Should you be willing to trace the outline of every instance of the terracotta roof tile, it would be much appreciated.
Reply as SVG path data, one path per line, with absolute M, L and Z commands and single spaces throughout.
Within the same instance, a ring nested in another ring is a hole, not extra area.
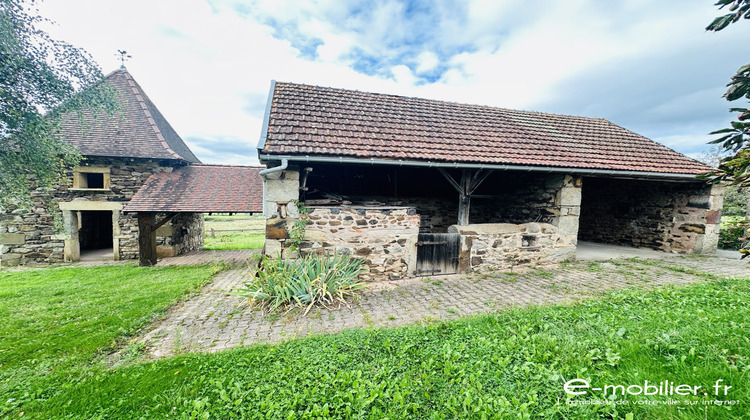
M 711 169 L 701 163 L 640 135 L 602 119 L 513 110 L 424 99 L 277 82 L 272 99 L 266 139 L 261 153 L 273 155 L 315 155 L 423 161 L 551 166 L 568 168 L 658 172 L 676 174 L 697 174 Z
M 128 157 L 139 158 L 181 160 L 194 163 L 200 162 L 128 72 L 122 68 L 106 76 L 106 80 L 114 87 L 121 108 L 111 115 L 101 112 L 95 114 L 85 110 L 80 114 L 73 112 L 64 115 L 59 134 L 63 140 L 78 147 L 81 153 L 86 156 Z
M 221 212 L 258 213 L 263 211 L 263 182 L 259 173 L 264 167 L 213 165 L 196 164 L 178 168 L 170 172 L 163 172 L 151 175 L 126 206 L 124 210 L 130 212 Z

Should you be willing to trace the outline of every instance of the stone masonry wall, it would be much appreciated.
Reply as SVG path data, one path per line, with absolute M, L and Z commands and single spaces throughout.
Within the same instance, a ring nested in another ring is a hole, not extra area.
M 394 280 L 409 277 L 414 274 L 416 259 L 415 247 L 419 231 L 420 219 L 414 208 L 314 208 L 307 216 L 309 222 L 306 228 L 304 239 L 300 246 L 301 254 L 318 253 L 344 253 L 363 260 L 368 271 L 361 277 L 368 280 Z
M 714 253 L 716 249 L 723 196 L 723 186 L 712 187 L 703 183 L 685 183 L 650 181 L 620 180 L 588 178 L 584 180 L 580 227 L 580 240 L 627 245 L 680 253 Z
M 506 172 L 502 174 L 502 182 L 495 182 L 495 184 L 486 184 L 482 194 L 488 193 L 492 198 L 473 198 L 471 204 L 471 223 L 504 223 L 519 224 L 533 222 L 549 223 L 556 224 L 556 220 L 560 213 L 556 200 L 558 193 L 567 178 L 563 175 L 556 174 L 522 173 Z
M 140 159 L 88 158 L 82 162 L 80 166 L 106 167 L 110 169 L 110 187 L 108 191 L 96 190 L 87 191 L 72 189 L 72 173 L 68 173 L 67 182 L 54 189 L 35 188 L 31 191 L 32 208 L 7 208 L 0 216 L 0 238 L 2 242 L 0 249 L 0 265 L 14 265 L 30 263 L 47 263 L 64 262 L 65 243 L 71 239 L 71 235 L 65 228 L 64 213 L 59 210 L 60 203 L 73 203 L 85 207 L 87 203 L 110 203 L 110 207 L 118 202 L 124 207 L 151 174 L 174 169 L 157 161 Z M 138 231 L 136 215 L 127 215 L 119 211 L 117 226 L 113 226 L 114 230 L 119 232 L 116 237 L 120 248 L 116 259 L 132 259 L 138 256 Z M 156 239 L 163 245 L 166 239 L 162 236 Z M 202 237 L 193 239 L 189 242 L 202 241 Z
M 571 259 L 575 256 L 575 246 L 561 234 L 556 226 L 545 223 L 527 223 L 525 224 L 473 224 L 465 226 L 451 226 L 448 232 L 461 234 L 461 267 L 463 271 L 507 270 L 517 266 L 556 263 Z

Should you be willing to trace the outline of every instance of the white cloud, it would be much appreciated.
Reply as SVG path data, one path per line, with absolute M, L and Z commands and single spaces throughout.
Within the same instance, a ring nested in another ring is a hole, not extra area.
M 434 52 L 428 51 L 424 51 L 416 57 L 416 61 L 417 65 L 415 71 L 419 74 L 425 73 L 430 71 L 436 68 L 439 64 L 439 60 L 438 56 Z

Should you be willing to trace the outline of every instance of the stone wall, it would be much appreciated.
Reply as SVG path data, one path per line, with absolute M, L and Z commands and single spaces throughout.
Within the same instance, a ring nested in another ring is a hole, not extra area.
M 352 196 L 348 198 L 353 202 L 362 201 L 375 201 L 383 203 L 383 207 L 407 207 L 415 209 L 420 216 L 420 231 L 431 233 L 445 233 L 450 226 L 457 223 L 458 203 L 457 193 L 453 199 L 433 197 L 397 197 L 375 196 Z
M 580 240 L 626 245 L 680 253 L 714 253 L 716 249 L 723 197 L 723 187 L 697 183 L 686 183 L 588 178 L 584 180 L 580 224 Z
M 471 223 L 504 223 L 519 224 L 531 222 L 554 223 L 559 215 L 558 204 L 556 198 L 566 178 L 564 175 L 558 174 L 504 172 L 495 174 L 482 185 L 477 193 L 486 195 L 488 198 L 473 198 L 471 204 Z
M 489 269 L 498 270 L 508 270 L 520 265 L 536 265 L 557 263 L 574 258 L 575 254 L 575 246 L 565 236 L 560 234 L 559 230 L 556 226 L 545 223 L 527 223 L 523 224 L 473 224 L 465 226 L 450 226 L 449 233 L 461 233 L 461 271 L 480 271 Z
M 407 208 L 314 208 L 306 217 L 309 221 L 306 227 L 304 239 L 300 245 L 300 251 L 303 255 L 313 253 L 323 254 L 344 253 L 363 260 L 368 271 L 361 277 L 368 280 L 393 280 L 413 276 L 416 260 L 415 246 L 419 232 L 420 218 L 415 209 Z
M 200 250 L 203 245 L 203 233 L 204 217 L 202 213 L 181 213 L 173 217 L 170 222 L 162 226 L 156 231 L 157 239 L 157 257 L 170 257 L 194 251 Z M 157 220 L 161 219 L 165 215 L 157 215 Z
M 0 216 L 0 238 L 2 242 L 0 249 L 0 265 L 14 265 L 30 263 L 54 263 L 78 258 L 75 252 L 78 230 L 78 211 L 113 211 L 114 259 L 132 259 L 138 256 L 138 231 L 136 215 L 127 215 L 120 211 L 149 176 L 156 172 L 171 171 L 172 167 L 165 162 L 142 159 L 88 158 L 81 163 L 81 167 L 108 168 L 109 189 L 89 189 L 73 188 L 73 172 L 69 173 L 66 182 L 53 189 L 36 188 L 31 190 L 31 208 L 6 208 Z M 193 238 L 189 247 L 194 247 L 194 242 L 203 238 Z M 166 239 L 162 236 L 157 240 L 163 245 Z

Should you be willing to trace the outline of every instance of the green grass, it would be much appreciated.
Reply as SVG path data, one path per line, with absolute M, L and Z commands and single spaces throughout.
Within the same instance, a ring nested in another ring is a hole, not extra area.
M 219 232 L 222 230 L 263 229 L 265 226 L 265 219 L 261 216 L 257 216 L 241 214 L 234 215 L 217 215 L 205 216 L 204 231 L 204 250 L 228 250 L 251 249 L 261 249 L 265 241 L 265 233 L 263 230 L 248 232 Z M 211 234 L 211 229 L 214 229 L 214 235 Z
M 696 286 L 643 292 L 636 290 L 611 293 L 606 298 L 569 306 L 550 306 L 522 309 L 440 323 L 392 329 L 356 329 L 339 334 L 292 341 L 276 346 L 255 346 L 212 354 L 186 355 L 155 362 L 135 364 L 109 369 L 97 364 L 81 372 L 71 370 L 58 374 L 68 379 L 37 398 L 25 398 L 25 417 L 48 418 L 328 418 L 623 418 L 633 412 L 633 418 L 711 419 L 742 418 L 750 409 L 750 285 L 747 280 L 716 279 Z M 563 383 L 574 378 L 587 379 L 593 386 L 642 384 L 668 380 L 678 384 L 700 385 L 708 392 L 719 378 L 732 387 L 727 396 L 672 396 L 680 405 L 639 405 L 637 400 L 666 401 L 667 397 L 618 397 L 622 405 L 569 405 L 569 401 L 602 399 L 597 395 L 575 397 L 564 394 Z M 739 400 L 739 406 L 702 405 L 713 400 Z M 40 331 L 37 346 L 50 340 L 46 331 Z
M 81 268 L 55 268 L 0 272 L 0 384 L 0 414 L 21 404 L 50 397 L 73 376 L 80 374 L 98 357 L 115 348 L 131 335 L 188 293 L 198 291 L 220 268 L 205 266 L 198 267 L 140 268 L 129 264 L 103 267 Z

